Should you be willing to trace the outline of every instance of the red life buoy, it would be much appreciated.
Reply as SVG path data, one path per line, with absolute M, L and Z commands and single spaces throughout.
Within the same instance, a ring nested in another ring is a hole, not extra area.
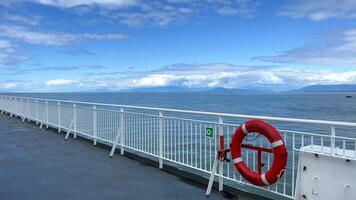
M 287 152 L 286 147 L 283 140 L 281 136 L 276 129 L 267 123 L 260 120 L 252 120 L 243 124 L 236 130 L 234 134 L 230 145 L 231 151 L 231 157 L 236 169 L 238 170 L 243 177 L 251 183 L 258 186 L 265 186 L 270 185 L 276 183 L 283 174 L 285 170 L 287 163 Z M 246 136 L 249 132 L 256 132 L 266 137 L 272 144 L 272 149 L 268 149 L 264 148 L 241 144 Z M 258 153 L 259 157 L 259 171 L 258 173 L 249 169 L 249 168 L 244 162 L 241 156 L 241 148 L 243 147 L 259 151 Z M 273 153 L 274 157 L 272 165 L 268 171 L 262 174 L 262 161 L 261 152 L 266 152 Z

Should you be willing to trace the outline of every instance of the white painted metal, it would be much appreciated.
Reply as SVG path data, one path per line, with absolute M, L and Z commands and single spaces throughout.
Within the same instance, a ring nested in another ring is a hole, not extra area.
M 322 153 L 321 146 L 317 145 L 313 146 L 309 145 L 301 148 L 297 180 L 295 200 L 301 200 L 310 199 L 314 200 L 335 199 L 352 200 L 356 199 L 356 180 L 354 176 L 356 167 L 356 162 L 349 160 L 351 159 L 355 160 L 354 157 L 355 152 L 351 150 L 333 149 L 329 147 L 324 147 Z M 314 153 L 316 152 L 321 152 L 322 154 Z M 333 154 L 337 154 L 338 156 L 333 156 Z
M 120 130 L 120 154 L 123 155 L 124 155 L 124 151 L 125 137 L 125 123 L 124 119 L 125 121 L 125 116 L 123 108 L 120 108 L 120 122 L 119 126 Z
M 114 155 L 116 146 L 120 144 L 120 152 L 127 151 L 159 160 L 160 167 L 164 164 L 177 166 L 182 169 L 186 168 L 202 176 L 206 177 L 212 174 L 213 166 L 218 145 L 219 134 L 223 134 L 226 139 L 225 143 L 229 144 L 233 131 L 244 121 L 248 119 L 259 119 L 280 123 L 297 123 L 298 131 L 278 129 L 283 137 L 289 154 L 288 166 L 284 176 L 277 184 L 263 188 L 254 186 L 246 182 L 234 168 L 233 163 L 223 163 L 218 175 L 219 179 L 219 190 L 223 184 L 239 188 L 247 191 L 266 195 L 273 199 L 280 198 L 294 199 L 297 171 L 297 165 L 301 147 L 311 145 L 313 152 L 319 152 L 320 156 L 326 154 L 324 148 L 342 149 L 336 153 L 329 156 L 342 158 L 349 157 L 348 150 L 355 151 L 350 160 L 356 159 L 356 137 L 352 135 L 345 137 L 336 135 L 336 127 L 341 129 L 348 128 L 356 129 L 356 123 L 272 117 L 194 111 L 122 105 L 53 100 L 34 98 L 21 98 L 25 100 L 21 102 L 20 97 L 0 96 L 0 110 L 13 116 L 25 117 L 40 124 L 67 131 L 66 138 L 72 133 L 74 137 L 78 134 L 97 142 L 114 145 L 109 155 Z M 324 126 L 326 130 L 331 130 L 331 134 L 303 132 L 299 130 L 309 125 L 317 125 Z M 251 169 L 255 168 L 255 154 L 247 150 L 242 153 L 242 158 Z M 265 165 L 264 170 L 270 167 L 273 156 L 263 155 Z M 266 147 L 266 143 L 261 136 L 250 144 Z M 214 137 L 210 138 L 205 136 L 205 130 L 210 127 L 214 129 Z M 352 185 L 345 185 L 345 193 L 352 191 Z M 28 103 L 30 112 L 23 106 Z M 322 149 L 315 148 L 318 144 Z
M 97 109 L 95 105 L 93 107 L 93 145 L 97 145 L 97 112 L 96 108 Z
M 45 106 L 46 104 L 45 108 L 46 122 L 46 127 L 48 130 L 49 126 L 49 118 L 48 105 L 48 101 L 45 101 Z
M 162 169 L 163 167 L 163 116 L 162 112 L 159 112 L 159 168 Z
M 78 137 L 77 136 L 77 107 L 75 103 L 73 105 L 73 130 L 74 138 Z
M 39 119 L 38 106 L 38 100 L 35 100 L 35 112 L 36 122 L 37 126 L 39 123 Z
M 225 164 L 221 161 L 219 161 L 219 191 L 223 191 L 223 164 Z M 219 136 L 224 136 L 223 129 L 223 118 L 221 117 L 219 117 Z
M 68 139 L 70 134 L 73 130 L 74 120 L 71 120 L 69 127 L 65 136 L 65 140 L 67 140 Z
M 217 151 L 216 154 L 214 161 L 213 166 L 211 170 L 211 174 L 209 180 L 206 192 L 206 194 L 204 195 L 208 196 L 212 193 L 211 192 L 215 176 L 216 176 L 217 168 L 219 161 L 217 157 Z
M 59 101 L 58 103 L 57 106 L 58 104 L 57 111 L 58 125 L 58 133 L 61 133 L 61 104 Z

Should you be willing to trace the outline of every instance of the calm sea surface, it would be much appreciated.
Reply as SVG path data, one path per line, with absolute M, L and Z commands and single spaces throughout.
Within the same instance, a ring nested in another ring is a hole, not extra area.
M 229 113 L 242 114 L 263 115 L 270 116 L 328 120 L 346 121 L 351 122 L 356 122 L 356 93 L 329 93 L 307 94 L 217 94 L 195 93 L 30 93 L 25 94 L 12 94 L 10 95 L 66 100 L 121 104 L 158 107 L 167 108 L 186 109 L 202 111 L 225 112 Z M 351 95 L 355 98 L 346 98 L 346 95 Z

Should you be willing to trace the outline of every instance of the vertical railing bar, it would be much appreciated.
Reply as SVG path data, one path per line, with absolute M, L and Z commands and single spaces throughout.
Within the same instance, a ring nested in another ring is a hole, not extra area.
M 48 101 L 46 101 L 45 104 L 46 120 L 46 127 L 48 130 L 49 124 L 49 116 L 48 105 Z
M 333 126 L 331 126 L 331 152 L 330 152 L 332 156 L 334 154 L 335 146 L 335 138 L 336 134 L 335 127 Z
M 177 161 L 177 146 L 178 142 L 177 127 L 177 120 L 174 120 L 174 131 L 175 135 L 174 133 L 175 137 L 174 135 L 175 139 L 174 154 L 174 160 Z M 179 157 L 178 158 L 179 160 Z
M 58 125 L 58 133 L 61 133 L 61 102 L 58 102 L 57 105 L 57 111 Z
M 230 126 L 226 126 L 227 131 L 226 134 L 228 143 L 230 140 L 230 135 L 229 132 L 230 134 L 230 129 L 231 127 Z M 230 165 L 231 164 L 227 163 L 227 177 L 230 178 Z M 228 146 L 227 148 L 229 148 Z
M 97 145 L 97 108 L 95 105 L 92 107 L 93 113 L 93 123 L 92 121 L 93 125 L 92 123 L 93 129 L 93 145 Z
M 206 150 L 207 144 L 207 138 L 205 135 L 204 140 L 205 138 L 204 153 L 204 169 L 207 170 L 207 148 Z M 206 124 L 204 124 L 204 129 L 202 130 L 206 130 Z
M 74 138 L 78 137 L 77 136 L 77 110 L 75 102 L 73 105 L 73 125 L 74 129 L 73 127 Z
M 137 138 L 138 130 L 138 125 L 139 127 L 138 120 L 138 115 L 134 115 L 135 117 L 135 127 L 134 142 L 134 148 L 137 149 L 139 148 L 137 148 L 138 144 Z
M 199 123 L 199 144 L 200 142 L 199 148 L 200 146 L 199 151 L 199 165 L 201 170 L 202 168 L 202 123 Z M 356 142 L 355 145 L 356 147 Z
M 217 143 L 216 145 L 218 138 L 217 138 L 219 134 L 219 139 L 220 137 L 224 137 L 223 126 L 223 119 L 220 115 L 219 118 L 219 123 L 218 134 L 215 134 L 215 152 L 216 152 L 219 150 L 217 149 L 222 147 L 217 147 Z M 223 163 L 221 160 L 219 163 L 219 191 L 222 191 L 223 189 Z
M 31 122 L 30 109 L 30 99 L 27 99 L 27 121 L 30 122 Z
M 159 168 L 162 169 L 163 167 L 163 158 L 162 160 L 163 154 L 163 113 L 161 112 L 159 112 L 159 158 L 160 156 L 159 163 Z
M 187 121 L 185 121 L 185 130 L 186 134 L 185 134 L 186 136 L 185 138 L 186 142 L 186 146 L 185 144 L 186 150 L 186 164 L 189 165 L 189 122 Z
M 172 119 L 170 119 L 170 141 L 171 145 L 170 147 L 171 151 L 170 149 L 171 157 L 170 155 L 171 160 L 175 160 L 174 153 L 175 155 L 174 150 L 174 146 L 176 145 L 175 142 L 174 127 L 174 120 Z
M 36 122 L 37 126 L 39 123 L 39 118 L 38 105 L 38 100 L 35 100 L 35 108 Z
M 180 142 L 181 138 L 181 126 L 179 126 L 183 123 L 182 122 L 180 119 L 177 123 L 178 123 L 178 162 L 181 162 L 181 153 L 180 155 L 181 149 L 181 144 L 180 146 L 181 140 Z
M 124 109 L 122 108 L 120 108 L 120 122 L 119 126 L 120 130 L 120 154 L 123 155 L 124 155 L 124 151 L 126 150 L 124 150 L 125 140 L 125 116 Z
M 252 154 L 252 158 L 253 156 L 252 160 L 253 166 L 253 170 L 256 171 L 256 151 L 253 151 Z M 254 140 L 253 145 L 254 146 L 256 146 L 256 140 Z

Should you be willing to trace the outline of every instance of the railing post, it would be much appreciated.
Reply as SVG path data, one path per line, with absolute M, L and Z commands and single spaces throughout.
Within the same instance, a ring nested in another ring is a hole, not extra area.
M 27 118 L 28 122 L 31 122 L 30 109 L 30 99 L 28 99 L 27 104 Z
M 13 102 L 11 99 L 12 99 L 10 96 L 9 101 L 9 105 L 10 103 L 9 107 L 9 111 L 8 111 L 10 114 L 11 119 L 13 115 L 12 112 L 13 112 L 11 106 L 12 108 L 12 104 L 13 106 L 14 102 L 16 102 L 16 100 L 15 98 Z
M 124 117 L 124 112 L 123 108 L 120 108 L 120 154 L 123 155 L 124 155 L 124 149 L 125 139 L 124 134 L 125 136 L 124 131 L 125 130 L 124 127 L 125 123 L 124 119 L 125 115 Z
M 45 102 L 45 107 L 46 121 L 46 127 L 48 130 L 49 126 L 49 120 L 48 105 L 48 101 Z
M 117 133 L 113 142 L 113 145 L 110 152 L 109 156 L 112 158 L 115 152 L 116 147 L 120 138 L 120 146 L 121 144 L 120 150 L 120 154 L 123 155 L 124 153 L 124 149 L 123 147 L 124 143 L 123 139 L 124 131 L 124 113 L 123 108 L 120 108 L 119 127 L 117 131 Z
M 22 118 L 23 123 L 25 120 L 24 107 L 23 100 L 21 97 L 20 101 L 21 109 L 21 113 L 19 114 L 23 117 Z
M 335 146 L 335 140 L 336 134 L 335 127 L 333 126 L 331 126 L 331 154 L 333 155 L 334 154 Z
M 77 110 L 75 102 L 73 105 L 73 128 L 74 126 L 73 130 L 74 138 L 78 137 L 77 136 L 77 131 L 76 133 L 77 129 Z
M 35 108 L 36 122 L 37 126 L 39 123 L 39 118 L 38 113 L 39 115 L 38 110 L 38 100 L 35 100 Z
M 57 109 L 58 119 L 58 133 L 61 133 L 61 104 L 59 101 L 58 104 L 57 108 L 58 110 Z
M 159 112 L 159 168 L 162 169 L 163 167 L 163 113 L 161 112 Z
M 223 162 L 221 161 L 219 161 L 219 191 L 222 191 L 223 189 Z M 223 118 L 221 117 L 219 117 L 219 134 L 220 138 L 222 136 L 224 136 L 223 129 Z M 221 146 L 221 143 L 220 144 Z
M 97 145 L 97 112 L 95 104 L 93 107 L 93 139 L 94 137 L 93 141 L 93 145 Z

